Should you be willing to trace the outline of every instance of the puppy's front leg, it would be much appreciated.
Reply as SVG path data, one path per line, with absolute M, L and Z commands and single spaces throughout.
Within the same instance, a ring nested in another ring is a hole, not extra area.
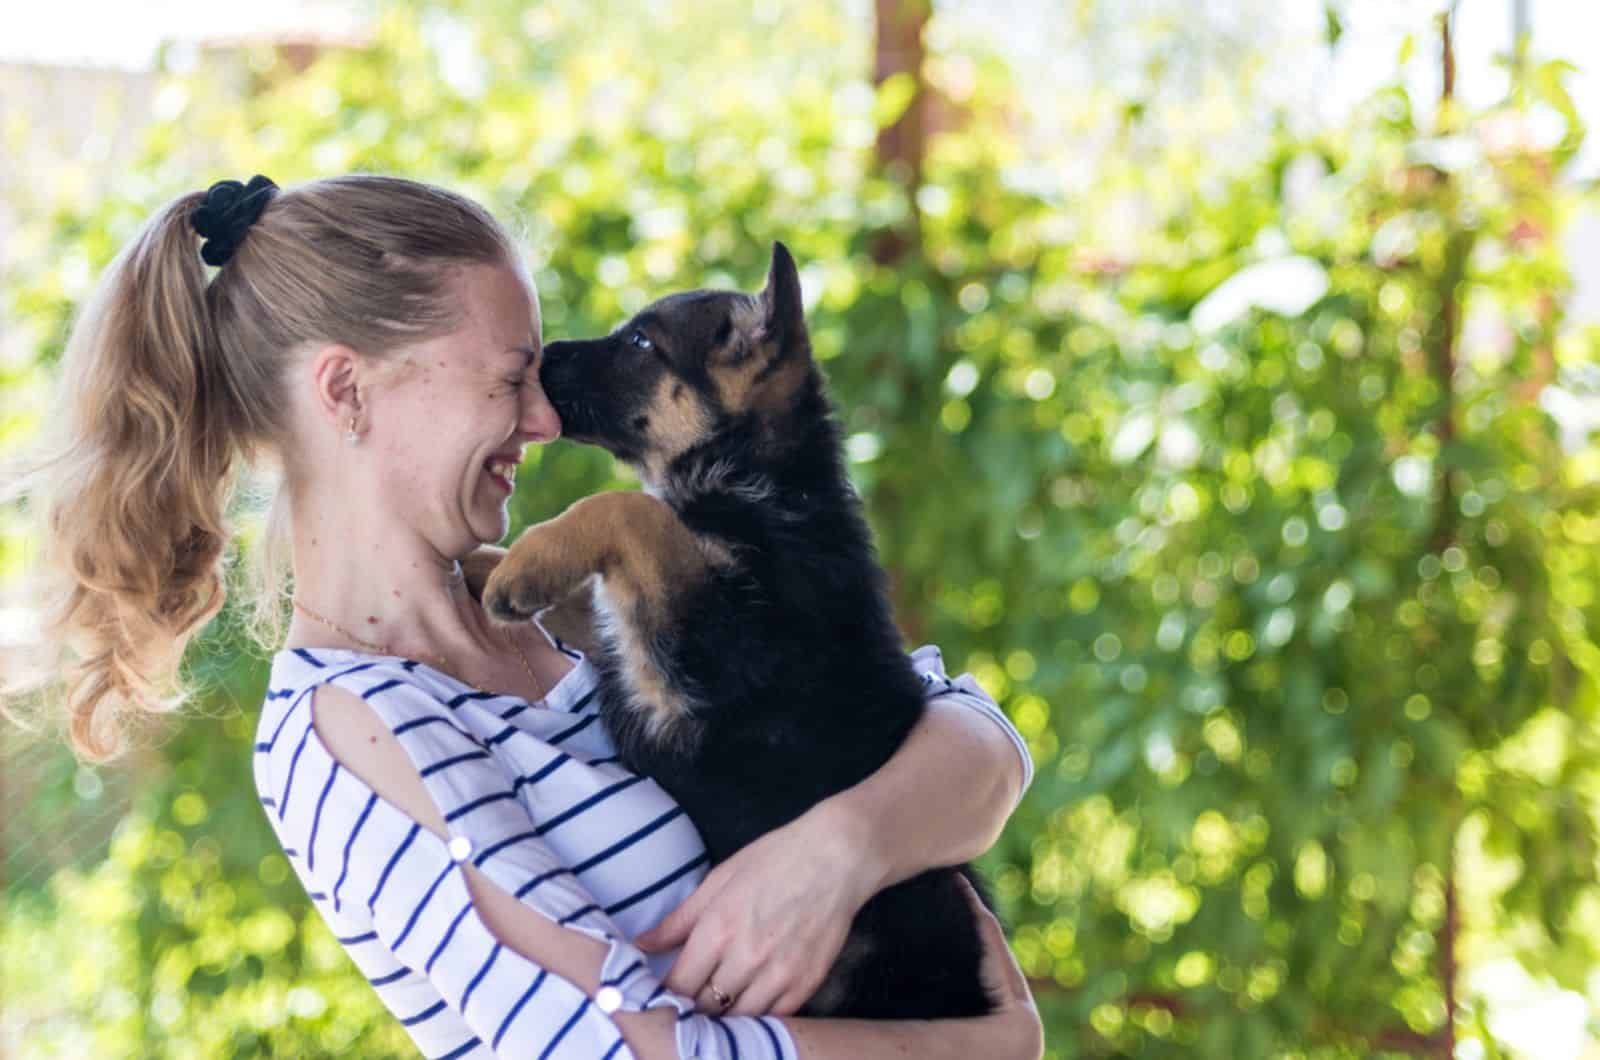
M 484 586 L 484 603 L 492 615 L 504 621 L 526 619 L 548 605 L 560 601 L 591 575 L 602 574 L 609 594 L 642 605 L 640 610 L 663 615 L 666 599 L 704 574 L 706 561 L 693 535 L 666 504 L 645 494 L 616 492 L 596 495 L 576 502 L 558 517 L 528 528 L 513 544 Z

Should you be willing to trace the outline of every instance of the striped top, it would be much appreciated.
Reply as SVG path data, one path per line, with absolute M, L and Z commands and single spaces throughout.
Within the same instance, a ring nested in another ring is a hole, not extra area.
M 798 1060 L 784 1023 L 773 1017 L 713 1017 L 693 1012 L 693 1000 L 666 990 L 661 981 L 677 953 L 645 954 L 631 943 L 690 895 L 708 870 L 706 854 L 695 828 L 663 788 L 623 767 L 595 710 L 596 672 L 580 654 L 552 639 L 576 663 L 539 703 L 477 690 L 417 660 L 328 648 L 283 650 L 274 656 L 255 746 L 253 777 L 269 822 L 321 916 L 425 1057 L 627 1058 L 633 1056 L 608 1013 L 669 1006 L 678 1013 L 676 1040 L 680 1057 L 710 1060 Z M 311 692 L 324 682 L 338 685 L 368 702 L 404 746 L 447 823 L 448 843 L 380 796 L 330 755 L 312 727 Z M 459 865 L 470 857 L 476 867 L 523 903 L 608 945 L 595 998 L 500 943 L 477 915 Z M 1023 740 L 970 675 L 948 678 L 931 645 L 912 654 L 930 698 L 947 695 L 997 721 L 1019 748 L 1028 782 L 1033 769 Z

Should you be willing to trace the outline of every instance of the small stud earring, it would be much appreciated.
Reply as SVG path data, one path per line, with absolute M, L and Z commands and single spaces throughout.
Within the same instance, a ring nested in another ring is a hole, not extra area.
M 355 428 L 353 419 L 348 426 L 345 436 L 347 442 L 353 445 L 358 443 L 360 439 L 360 435 Z

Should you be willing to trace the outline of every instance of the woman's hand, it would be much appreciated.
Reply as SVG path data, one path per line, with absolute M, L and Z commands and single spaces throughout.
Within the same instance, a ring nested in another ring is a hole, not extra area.
M 855 915 L 879 887 L 881 876 L 849 820 L 825 801 L 802 817 L 755 840 L 712 870 L 692 895 L 653 929 L 635 940 L 641 948 L 654 952 L 684 946 L 664 982 L 671 990 L 696 999 L 701 1009 L 711 1013 L 792 1015 L 816 990 L 841 949 Z M 725 1011 L 714 998 L 712 986 L 734 1000 Z
M 988 1055 L 1012 1057 L 1016 1060 L 1038 1060 L 1043 1050 L 1042 1024 L 1025 977 L 1009 947 L 998 919 L 986 908 L 969 882 L 959 877 L 959 883 L 974 911 L 983 948 L 983 957 L 980 972 L 984 983 L 997 1007 L 995 1011 L 977 1019 L 977 1023 L 991 1025 L 979 1031 L 982 1040 L 993 1045 L 985 1050 Z

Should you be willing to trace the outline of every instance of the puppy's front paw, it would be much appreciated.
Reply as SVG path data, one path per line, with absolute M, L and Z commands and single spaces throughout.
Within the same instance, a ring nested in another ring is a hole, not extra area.
M 491 577 L 485 588 L 483 598 L 484 606 L 491 616 L 500 621 L 509 622 L 529 619 L 553 601 L 534 570 L 520 575 L 508 573 L 501 567 Z
M 499 620 L 508 622 L 528 619 L 544 608 L 565 598 L 590 572 L 575 566 L 570 552 L 556 547 L 555 534 L 541 531 L 543 527 L 534 527 L 524 532 L 489 576 L 483 590 L 483 602 L 490 615 Z

